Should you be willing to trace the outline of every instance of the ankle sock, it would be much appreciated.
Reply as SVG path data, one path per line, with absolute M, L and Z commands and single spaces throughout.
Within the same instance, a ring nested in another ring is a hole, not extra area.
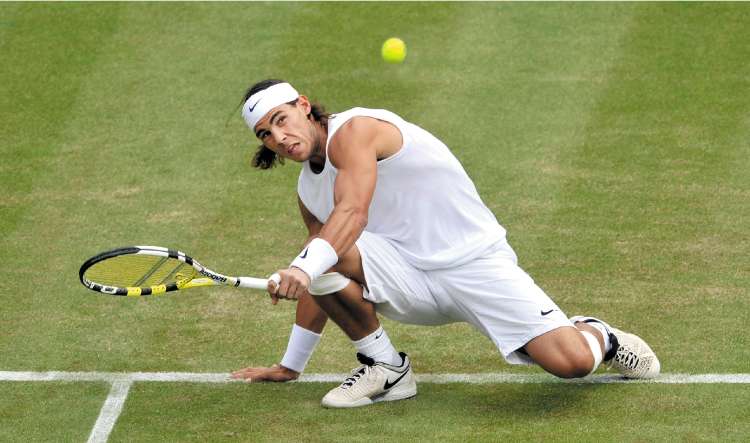
M 395 366 L 400 366 L 402 363 L 402 359 L 392 344 L 388 335 L 381 326 L 371 334 L 359 340 L 352 342 L 359 353 L 371 358 L 377 362 L 381 362 Z
M 603 324 L 597 321 L 587 322 L 586 324 L 597 329 L 602 335 L 604 344 L 604 354 L 607 354 L 610 350 L 612 346 L 609 336 L 609 333 L 606 328 Z

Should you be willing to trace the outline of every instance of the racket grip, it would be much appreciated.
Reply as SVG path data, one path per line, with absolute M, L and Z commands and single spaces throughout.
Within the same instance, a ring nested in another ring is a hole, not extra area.
M 237 281 L 236 285 L 237 287 L 264 290 L 267 288 L 268 283 L 268 279 L 263 278 L 245 277 L 237 277 Z
M 279 287 L 281 279 L 280 274 L 276 273 L 275 273 L 270 276 L 269 281 L 273 281 L 277 289 Z
M 237 277 L 238 282 L 236 286 L 244 288 L 250 288 L 254 289 L 263 290 L 267 289 L 268 282 L 272 280 L 277 287 L 280 283 L 281 278 L 278 273 L 274 273 L 269 279 L 262 278 L 244 277 Z

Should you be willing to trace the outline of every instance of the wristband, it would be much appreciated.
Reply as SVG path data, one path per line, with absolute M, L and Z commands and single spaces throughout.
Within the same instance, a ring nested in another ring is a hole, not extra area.
M 307 246 L 294 260 L 289 267 L 297 267 L 306 273 L 310 278 L 311 282 L 330 269 L 338 262 L 338 257 L 333 247 L 325 240 L 321 238 L 314 238 Z
M 309 285 L 308 292 L 312 295 L 317 296 L 328 295 L 340 291 L 346 287 L 351 281 L 350 279 L 337 272 L 330 272 L 332 273 L 327 273 L 320 276 Z
M 286 352 L 281 361 L 281 365 L 298 373 L 302 373 L 321 337 L 321 335 L 294 324 L 290 336 Z

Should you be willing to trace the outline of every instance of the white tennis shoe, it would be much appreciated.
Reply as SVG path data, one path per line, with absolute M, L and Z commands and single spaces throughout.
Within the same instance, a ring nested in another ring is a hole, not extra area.
M 399 353 L 402 359 L 402 363 L 399 367 L 376 361 L 357 352 L 357 359 L 363 364 L 354 370 L 344 381 L 341 385 L 328 392 L 321 401 L 322 406 L 329 408 L 347 408 L 364 406 L 383 401 L 393 401 L 411 398 L 417 394 L 417 388 L 415 379 L 407 354 Z
M 627 378 L 636 379 L 652 379 L 659 375 L 660 371 L 660 363 L 656 355 L 646 342 L 635 334 L 624 332 L 615 328 L 609 328 L 611 332 L 610 337 L 613 346 L 614 354 L 610 357 L 611 352 L 606 356 L 610 359 L 605 359 L 604 362 L 608 367 L 614 369 Z M 615 339 L 612 340 L 613 335 Z
M 603 325 L 607 329 L 612 347 L 604 357 L 603 362 L 609 368 L 617 371 L 626 378 L 635 379 L 652 379 L 660 374 L 660 363 L 656 355 L 647 343 L 637 335 L 619 330 L 598 319 L 590 317 L 575 316 L 571 318 L 571 322 L 597 322 Z

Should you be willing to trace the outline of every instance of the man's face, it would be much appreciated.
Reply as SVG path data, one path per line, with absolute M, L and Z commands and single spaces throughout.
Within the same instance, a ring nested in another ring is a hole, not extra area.
M 309 159 L 313 152 L 316 140 L 316 134 L 314 126 L 307 116 L 311 108 L 309 101 L 306 97 L 300 96 L 295 105 L 283 104 L 272 109 L 256 124 L 255 129 L 256 136 L 267 147 L 280 156 L 294 161 L 301 162 Z

